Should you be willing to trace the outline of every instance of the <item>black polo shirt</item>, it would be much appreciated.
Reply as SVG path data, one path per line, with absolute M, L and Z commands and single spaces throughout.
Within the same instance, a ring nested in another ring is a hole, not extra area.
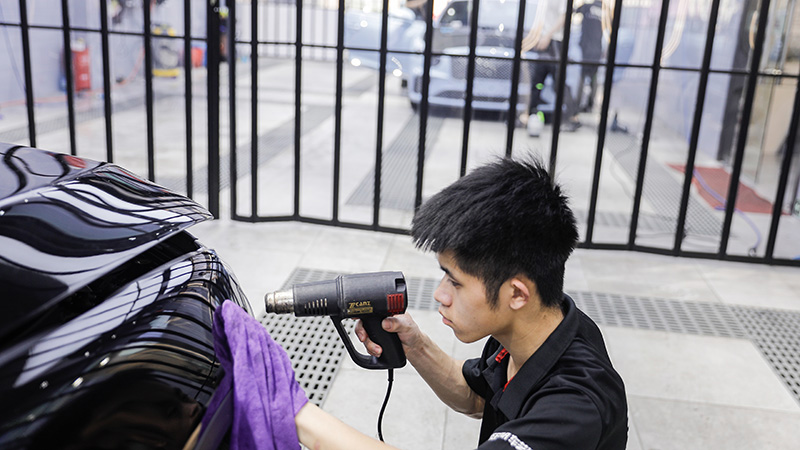
M 485 400 L 479 443 L 479 450 L 578 449 L 624 450 L 627 442 L 627 404 L 623 381 L 612 366 L 600 331 L 594 322 L 576 307 L 572 299 L 565 294 L 562 304 L 564 319 L 542 345 L 522 366 L 512 380 L 507 380 L 508 356 L 499 342 L 490 337 L 480 358 L 468 360 L 463 364 L 462 371 L 469 386 Z

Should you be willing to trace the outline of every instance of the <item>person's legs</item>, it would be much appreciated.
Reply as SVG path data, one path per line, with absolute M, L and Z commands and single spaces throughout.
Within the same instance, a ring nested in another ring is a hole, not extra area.
M 529 116 L 534 115 L 538 110 L 538 106 L 542 103 L 541 98 L 541 92 L 548 74 L 551 72 L 550 64 L 545 62 L 532 62 L 530 69 L 530 94 L 528 104 L 528 112 Z
M 580 124 L 577 119 L 578 108 L 569 86 L 565 81 L 562 102 L 563 113 L 561 123 L 561 129 L 567 131 L 573 131 L 578 128 Z M 551 67 L 554 84 L 557 82 L 560 71 L 561 41 L 551 41 L 548 51 L 554 59 L 550 65 Z
M 544 126 L 544 116 L 538 109 L 541 102 L 541 92 L 544 86 L 548 74 L 552 73 L 552 65 L 547 62 L 532 62 L 530 68 L 530 93 L 528 101 L 528 110 L 527 129 L 529 136 L 534 137 L 539 136 Z

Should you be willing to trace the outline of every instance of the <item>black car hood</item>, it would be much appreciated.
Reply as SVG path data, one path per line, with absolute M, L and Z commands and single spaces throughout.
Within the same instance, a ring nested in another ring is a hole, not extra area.
M 3 288 L 0 297 L 3 313 L 0 317 L 0 340 L 27 326 L 44 311 L 123 264 L 131 258 L 164 239 L 196 223 L 212 218 L 209 212 L 193 201 L 140 178 L 115 165 L 24 147 L 0 143 L 0 284 Z

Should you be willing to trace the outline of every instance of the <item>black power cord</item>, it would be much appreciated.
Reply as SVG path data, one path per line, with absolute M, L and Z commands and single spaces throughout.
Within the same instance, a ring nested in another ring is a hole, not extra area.
M 388 371 L 388 384 L 386 394 L 378 418 L 377 428 L 380 441 L 384 442 L 382 431 L 382 423 L 383 417 L 390 395 L 392 387 L 393 381 L 393 369 L 389 368 Z

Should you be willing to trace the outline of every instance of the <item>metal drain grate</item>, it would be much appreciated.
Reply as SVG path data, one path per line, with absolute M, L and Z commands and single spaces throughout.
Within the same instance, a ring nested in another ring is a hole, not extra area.
M 673 234 L 677 223 L 677 219 L 668 217 L 644 213 L 639 214 L 637 226 L 638 230 Z M 629 229 L 631 220 L 631 213 L 626 213 L 603 211 L 596 211 L 595 216 L 595 224 L 598 225 L 618 228 Z M 588 212 L 580 210 L 573 210 L 578 223 L 587 223 Z
M 577 291 L 568 293 L 574 300 L 577 306 L 598 324 L 678 333 L 737 338 L 747 338 L 747 332 L 727 305 L 714 303 L 686 302 L 672 300 Z
M 419 115 L 412 115 L 400 133 L 384 151 L 380 192 L 380 202 L 382 207 L 400 210 L 410 211 L 414 210 L 417 163 L 417 146 L 419 131 Z M 373 169 L 366 176 L 347 201 L 347 205 L 373 206 L 373 198 L 375 170 Z M 431 149 L 444 123 L 444 117 L 430 116 L 427 123 L 426 148 Z M 425 156 L 431 154 L 429 149 Z
M 580 291 L 567 291 L 578 307 L 600 325 L 729 338 L 748 339 L 754 343 L 796 400 L 800 404 L 800 312 L 732 306 L 719 303 L 680 301 L 667 299 Z M 343 358 L 348 357 L 335 329 L 328 317 L 303 318 L 269 315 L 263 322 L 277 342 L 285 348 L 292 361 L 299 381 L 313 402 L 321 405 Z M 410 310 L 437 310 L 439 305 L 433 298 L 433 293 L 440 282 L 437 278 L 407 277 Z M 336 278 L 338 272 L 298 268 L 291 275 L 283 287 L 294 284 Z M 349 332 L 353 327 L 353 321 L 345 323 Z
M 270 314 L 262 322 L 275 341 L 285 349 L 291 361 L 296 374 L 296 378 L 311 401 L 319 406 L 324 400 L 338 370 L 342 358 L 346 357 L 346 352 L 333 325 L 328 317 L 303 317 L 299 318 L 289 315 L 278 316 Z M 346 329 L 350 330 L 354 325 L 345 323 Z
M 642 195 L 662 217 L 672 217 L 676 221 L 682 194 L 682 185 L 667 168 L 650 158 L 647 163 L 644 189 Z M 639 136 L 611 133 L 606 143 L 606 149 L 613 155 L 620 166 L 625 170 L 632 180 L 636 180 L 638 171 L 640 148 Z M 721 221 L 706 207 L 694 197 L 690 196 L 687 208 L 686 233 L 704 236 L 718 236 L 722 225 Z
M 408 309 L 427 310 L 437 310 L 439 305 L 433 298 L 433 294 L 439 283 L 439 280 L 431 278 L 407 277 L 408 303 Z
M 800 403 L 800 313 L 780 310 L 773 310 L 738 307 L 731 307 L 747 331 L 751 339 L 798 401 Z

